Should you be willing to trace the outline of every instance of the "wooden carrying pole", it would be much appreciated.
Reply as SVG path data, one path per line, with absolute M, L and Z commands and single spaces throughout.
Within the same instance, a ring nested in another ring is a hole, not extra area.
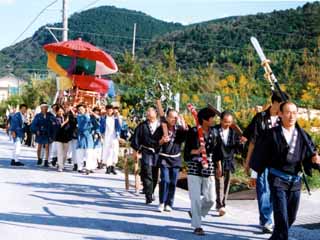
M 139 152 L 138 154 L 135 150 L 133 154 L 134 166 L 134 177 L 135 181 L 134 185 L 130 185 L 129 176 L 129 150 L 127 147 L 124 151 L 124 164 L 125 182 L 125 187 L 126 191 L 129 191 L 130 187 L 131 186 L 135 188 L 135 191 L 138 195 L 140 188 L 140 184 L 139 167 Z
M 128 150 L 127 147 L 124 151 L 124 163 L 125 179 L 125 188 L 127 192 L 129 189 L 129 174 L 128 159 Z

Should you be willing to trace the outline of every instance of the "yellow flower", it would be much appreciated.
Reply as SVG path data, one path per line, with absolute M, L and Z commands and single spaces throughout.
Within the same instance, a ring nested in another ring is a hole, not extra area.
M 192 95 L 192 102 L 196 104 L 199 103 L 200 99 L 199 99 L 198 95 L 194 95 L 196 94 Z
M 225 103 L 229 103 L 228 104 L 232 103 L 232 100 L 230 96 L 224 96 L 224 99 L 223 99 Z
M 189 97 L 187 94 L 183 93 L 181 96 L 181 102 L 184 104 L 188 103 L 190 98 Z

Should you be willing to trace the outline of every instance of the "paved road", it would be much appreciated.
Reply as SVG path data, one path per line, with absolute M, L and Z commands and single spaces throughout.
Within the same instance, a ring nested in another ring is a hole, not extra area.
M 1 131 L 0 136 L 0 235 L 0 240 L 66 240 L 80 239 L 95 240 L 120 239 L 181 239 L 185 240 L 198 238 L 191 234 L 190 220 L 186 212 L 190 205 L 187 191 L 179 190 L 176 197 L 175 210 L 170 213 L 157 213 L 157 203 L 149 206 L 145 206 L 143 196 L 137 196 L 133 191 L 125 192 L 124 187 L 123 174 L 114 175 L 105 175 L 103 171 L 87 176 L 72 172 L 70 165 L 67 171 L 60 173 L 53 168 L 47 169 L 36 166 L 35 149 L 23 147 L 23 161 L 27 165 L 19 168 L 9 166 L 10 152 L 12 146 L 8 141 L 6 136 Z M 257 209 L 255 201 L 229 201 L 229 213 L 222 218 L 212 211 L 209 216 L 205 218 L 203 227 L 208 235 L 199 238 L 204 239 L 226 240 L 237 239 L 250 239 L 255 240 L 266 239 L 270 236 L 261 234 L 257 226 Z M 301 219 L 296 224 L 320 222 L 320 210 L 319 206 L 320 190 L 309 197 L 304 194 L 299 214 Z M 291 232 L 292 239 L 320 240 L 320 230 L 308 230 L 295 225 Z

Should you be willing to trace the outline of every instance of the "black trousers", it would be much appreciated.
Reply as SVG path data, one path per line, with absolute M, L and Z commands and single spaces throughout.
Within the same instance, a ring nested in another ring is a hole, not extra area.
M 140 174 L 143 185 L 145 196 L 146 194 L 146 199 L 152 199 L 152 194 L 153 194 L 158 182 L 159 170 L 159 168 L 157 164 L 157 155 L 152 153 L 148 154 L 149 153 L 142 153 L 141 164 L 141 169 Z
M 25 141 L 25 145 L 29 146 L 30 147 L 32 143 L 32 134 L 31 130 L 30 125 L 26 125 L 25 127 L 25 131 L 27 136 Z
M 231 171 L 229 170 L 224 170 L 224 175 L 220 177 L 215 176 L 216 197 L 216 209 L 219 209 L 223 207 L 226 207 L 226 204 L 229 192 L 231 176 Z
M 271 197 L 273 201 L 274 223 L 274 230 L 272 235 L 270 239 L 273 240 L 288 240 L 288 235 L 289 229 L 294 222 L 296 218 L 300 200 L 300 192 L 301 194 L 300 188 L 296 189 L 290 189 L 288 190 L 282 186 L 281 187 L 282 183 L 279 183 L 279 178 L 277 182 L 273 179 L 270 182 L 271 193 Z M 300 185 L 301 187 L 301 182 Z

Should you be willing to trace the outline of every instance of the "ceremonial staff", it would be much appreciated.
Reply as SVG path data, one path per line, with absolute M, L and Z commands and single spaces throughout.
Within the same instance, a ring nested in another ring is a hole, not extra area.
M 276 90 L 280 94 L 282 101 L 288 101 L 288 97 L 286 95 L 281 89 L 277 79 L 272 70 L 270 66 L 270 60 L 266 58 L 266 57 L 258 41 L 255 37 L 251 37 L 250 39 L 252 44 L 256 51 L 261 61 L 261 65 L 262 65 L 265 71 L 265 78 L 269 81 L 272 90 Z M 296 127 L 298 131 L 301 135 L 303 139 L 303 140 L 307 147 L 309 152 L 313 155 L 317 154 L 316 153 L 316 149 L 311 145 L 310 141 L 305 133 L 301 128 L 298 123 L 296 123 Z M 305 174 L 303 174 L 303 178 L 306 185 L 306 187 L 310 195 L 310 189 L 306 180 Z M 316 168 L 320 171 L 320 167 L 319 164 Z M 308 175 L 311 175 L 311 171 L 310 174 Z
M 165 113 L 163 108 L 161 102 L 165 100 L 166 98 L 163 94 L 164 88 L 160 81 L 159 83 L 158 81 L 158 85 L 160 90 L 161 96 L 157 99 L 156 100 L 156 105 L 158 113 L 160 117 L 161 127 L 162 125 L 163 135 L 164 137 L 168 137 L 169 133 L 168 132 L 168 128 L 165 117 Z
M 190 103 L 186 105 L 188 106 L 187 107 L 190 112 L 191 112 L 196 124 L 198 136 L 199 142 L 201 147 L 203 147 L 201 151 L 201 156 L 202 158 L 201 163 L 204 169 L 207 169 L 209 164 L 208 165 L 208 160 L 205 147 L 205 142 L 204 138 L 203 129 L 200 123 L 199 122 L 198 118 L 198 114 L 194 106 Z
M 265 72 L 265 78 L 269 81 L 271 85 L 275 87 L 275 88 L 279 93 L 282 99 L 282 101 L 287 101 L 288 99 L 284 92 L 281 89 L 277 79 L 272 71 L 272 70 L 269 63 L 272 62 L 268 59 L 267 59 L 258 41 L 255 37 L 251 37 L 251 41 L 260 58 L 261 62 L 261 64 L 264 68 Z M 307 146 L 309 151 L 315 156 L 316 152 L 312 145 L 311 145 L 309 140 L 305 133 L 297 123 L 296 126 L 302 136 L 304 141 Z
M 262 65 L 265 71 L 265 75 L 264 76 L 269 83 L 272 90 L 276 90 L 274 88 L 274 86 L 279 93 L 282 99 L 282 101 L 286 101 L 289 99 L 288 98 L 281 89 L 277 79 L 274 74 L 270 66 L 271 61 L 268 59 L 266 57 L 258 41 L 255 37 L 251 37 L 250 39 L 252 44 L 256 51 L 261 61 L 261 65 Z

